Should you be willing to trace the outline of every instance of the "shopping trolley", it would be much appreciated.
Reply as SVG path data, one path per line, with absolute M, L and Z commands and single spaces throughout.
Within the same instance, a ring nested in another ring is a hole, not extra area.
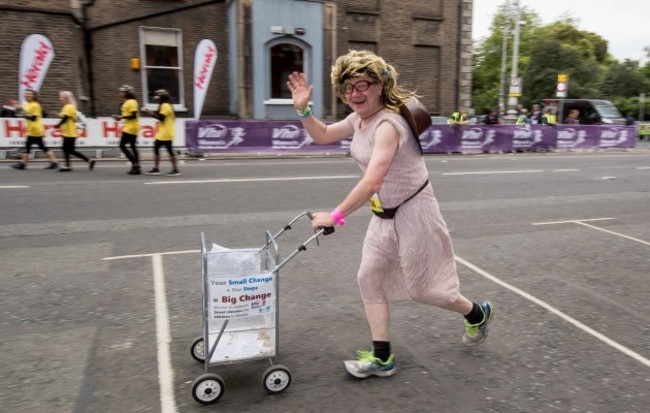
M 288 368 L 278 363 L 279 335 L 279 269 L 300 252 L 306 250 L 308 245 L 322 235 L 328 235 L 335 231 L 333 227 L 322 228 L 281 261 L 277 241 L 278 237 L 290 229 L 295 222 L 304 216 L 313 219 L 312 214 L 307 211 L 297 216 L 274 235 L 266 230 L 265 243 L 261 248 L 230 249 L 215 246 L 209 251 L 205 241 L 205 234 L 201 233 L 203 316 L 203 336 L 195 339 L 191 346 L 190 353 L 195 360 L 205 364 L 205 373 L 194 380 L 192 387 L 192 396 L 199 404 L 214 404 L 224 395 L 225 383 L 221 376 L 209 372 L 210 367 L 267 358 L 271 364 L 262 375 L 262 382 L 265 390 L 272 395 L 285 391 L 291 383 L 291 374 Z

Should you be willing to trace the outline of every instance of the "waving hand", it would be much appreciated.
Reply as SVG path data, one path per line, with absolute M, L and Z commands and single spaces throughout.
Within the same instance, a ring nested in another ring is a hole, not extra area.
M 308 105 L 313 93 L 313 85 L 308 85 L 304 73 L 294 72 L 288 77 L 287 85 L 292 94 L 293 103 L 295 108 L 299 110 L 304 110 Z

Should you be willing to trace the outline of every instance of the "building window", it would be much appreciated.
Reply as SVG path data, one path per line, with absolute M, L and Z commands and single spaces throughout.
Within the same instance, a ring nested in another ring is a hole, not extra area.
M 142 67 L 143 98 L 145 105 L 156 105 L 154 98 L 155 91 L 159 89 L 169 90 L 171 102 L 177 110 L 185 110 L 183 80 L 182 57 L 182 38 L 180 30 L 149 28 L 141 27 L 140 32 Z
M 305 72 L 304 67 L 304 53 L 302 48 L 294 44 L 284 43 L 274 45 L 270 48 L 271 62 L 271 94 L 270 98 L 275 99 L 291 99 L 291 94 L 286 84 L 289 75 L 294 71 L 301 72 Z

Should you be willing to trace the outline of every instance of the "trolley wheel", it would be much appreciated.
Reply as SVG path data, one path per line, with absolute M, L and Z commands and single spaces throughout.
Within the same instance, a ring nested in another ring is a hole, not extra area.
M 284 366 L 280 365 L 270 366 L 264 373 L 263 378 L 263 385 L 266 391 L 271 394 L 275 394 L 280 393 L 284 391 L 288 388 L 291 383 L 291 374 L 288 368 Z
M 192 395 L 195 401 L 202 404 L 207 405 L 215 403 L 223 396 L 225 389 L 225 384 L 223 380 L 218 374 L 207 373 L 200 376 L 193 382 L 192 389 Z
M 203 337 L 197 337 L 192 343 L 190 351 L 192 358 L 198 362 L 203 363 L 205 362 L 205 350 L 204 341 Z

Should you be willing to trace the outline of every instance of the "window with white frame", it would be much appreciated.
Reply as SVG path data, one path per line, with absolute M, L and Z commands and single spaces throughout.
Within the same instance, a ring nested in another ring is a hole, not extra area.
M 304 66 L 305 54 L 302 48 L 295 44 L 289 43 L 281 43 L 270 46 L 271 74 L 271 94 L 270 99 L 291 99 L 291 94 L 286 84 L 289 75 L 294 71 L 301 72 L 305 72 Z
M 145 105 L 156 105 L 154 98 L 155 91 L 159 89 L 165 89 L 169 92 L 171 101 L 175 109 L 185 109 L 183 81 L 182 56 L 182 37 L 181 30 L 140 27 L 140 34 L 142 65 L 142 79 Z

